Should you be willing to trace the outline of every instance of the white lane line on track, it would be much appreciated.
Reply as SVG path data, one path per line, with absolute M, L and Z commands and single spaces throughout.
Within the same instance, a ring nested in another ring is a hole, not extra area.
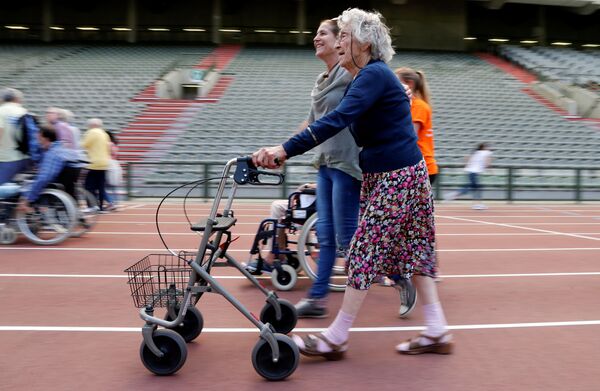
M 24 247 L 0 246 L 0 251 L 19 251 L 23 250 L 38 251 L 116 251 L 139 252 L 141 251 L 166 253 L 165 248 L 94 248 L 74 247 L 70 248 L 50 247 Z M 552 251 L 596 251 L 600 250 L 600 247 L 571 247 L 567 248 L 484 248 L 462 249 L 438 249 L 437 252 L 529 252 L 533 251 L 538 252 L 543 251 L 547 252 Z M 243 253 L 248 253 L 248 250 L 240 249 L 229 249 L 228 252 Z M 197 248 L 190 248 L 186 249 L 170 249 L 176 252 L 181 251 L 197 251 Z M 593 238 L 596 240 L 600 240 L 600 238 Z
M 585 321 L 569 321 L 547 322 L 514 323 L 496 324 L 483 324 L 449 325 L 448 330 L 470 330 L 493 329 L 531 328 L 554 327 L 593 326 L 600 325 L 600 320 L 589 320 Z M 141 333 L 141 327 L 88 327 L 84 326 L 80 327 L 74 326 L 30 326 L 20 325 L 18 326 L 0 326 L 0 331 L 19 331 L 52 332 L 132 332 Z M 354 327 L 349 330 L 352 332 L 385 332 L 414 331 L 425 330 L 424 326 L 401 326 L 397 327 L 392 326 L 388 327 Z M 219 328 L 207 328 L 202 329 L 202 333 L 259 333 L 258 328 L 231 328 L 227 327 Z M 295 328 L 294 332 L 322 332 L 326 328 Z
M 552 273 L 531 273 L 499 274 L 468 274 L 446 275 L 440 275 L 439 277 L 444 279 L 449 278 L 505 278 L 528 277 L 557 277 L 580 276 L 600 276 L 600 272 L 554 272 Z M 115 275 L 109 274 L 26 274 L 7 273 L 0 274 L 0 278 L 11 278 L 15 277 L 38 278 L 94 278 L 117 279 L 124 279 L 129 277 L 124 274 Z M 239 280 L 245 280 L 246 276 L 238 275 L 232 276 L 212 275 L 216 279 Z M 254 278 L 268 280 L 271 276 L 256 276 Z M 298 276 L 298 279 L 309 279 L 305 276 Z
M 147 204 L 132 204 L 134 205 L 129 205 L 124 207 L 120 207 L 118 208 L 118 212 L 135 209 L 142 209 Z
M 594 218 L 599 216 L 570 215 L 510 215 L 490 215 L 480 214 L 479 216 L 487 218 L 534 218 L 557 219 L 582 218 Z M 474 215 L 462 215 L 452 216 L 436 215 L 437 218 L 468 218 L 479 217 Z
M 546 233 L 542 232 L 536 233 L 505 233 L 436 233 L 436 236 L 509 236 L 555 236 L 555 233 Z M 157 232 L 142 232 L 120 231 L 99 231 L 101 232 L 92 231 L 86 233 L 85 236 L 94 235 L 157 235 Z M 201 234 L 189 232 L 161 232 L 162 235 L 185 236 L 198 236 Z M 233 236 L 250 236 L 254 237 L 257 233 L 234 233 Z M 588 233 L 571 233 L 578 235 L 600 235 L 600 232 L 590 232 Z
M 550 215 L 552 216 L 544 215 L 486 215 L 483 217 L 498 218 L 551 218 L 555 219 L 582 218 L 594 218 L 599 216 L 570 215 Z M 156 213 L 122 213 L 118 211 L 115 216 L 145 216 L 154 218 Z M 235 218 L 244 217 L 250 217 L 269 218 L 265 213 L 259 214 L 240 214 L 236 213 Z M 184 212 L 178 213 L 163 213 L 159 213 L 159 217 L 168 216 L 184 216 Z M 204 211 L 193 211 L 187 210 L 188 215 L 196 214 L 200 214 Z M 454 217 L 470 218 L 474 215 L 459 215 Z M 446 217 L 448 216 L 438 215 L 436 217 Z M 202 213 L 202 217 L 206 216 Z M 120 210 L 126 209 L 124 208 Z
M 559 225 L 600 225 L 600 222 L 548 222 L 544 223 L 538 222 L 511 222 L 505 224 L 533 225 L 531 226 L 540 225 L 546 226 L 550 225 L 554 226 Z M 102 219 L 98 221 L 103 224 L 140 224 L 138 225 L 150 224 L 154 225 L 156 221 L 135 221 L 113 220 L 104 220 Z M 478 223 L 440 223 L 436 222 L 436 226 L 476 226 L 481 225 Z M 188 226 L 189 224 L 183 221 L 159 221 L 160 225 L 167 224 L 176 224 Z M 249 225 L 258 226 L 258 221 L 256 222 L 236 222 L 236 225 Z
M 600 238 L 582 235 L 567 233 L 549 230 L 544 230 L 536 228 L 525 227 L 517 225 L 510 224 L 504 223 L 497 223 L 479 220 L 459 218 L 457 217 L 451 217 L 445 216 L 448 218 L 463 221 L 471 222 L 475 222 L 486 225 L 499 226 L 510 228 L 520 229 L 553 234 L 559 236 L 565 236 L 596 241 L 600 241 Z

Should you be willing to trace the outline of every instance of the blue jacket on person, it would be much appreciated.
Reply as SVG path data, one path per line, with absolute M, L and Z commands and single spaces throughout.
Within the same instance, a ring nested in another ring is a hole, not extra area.
M 382 60 L 371 60 L 357 75 L 349 86 L 343 99 L 333 111 L 309 125 L 305 130 L 286 141 L 283 146 L 288 158 L 304 153 L 333 136 L 346 127 L 350 129 L 357 144 L 363 148 L 359 155 L 361 169 L 365 173 L 387 172 L 414 165 L 422 159 L 422 155 L 417 145 L 417 136 L 414 130 L 410 110 L 410 101 L 398 78 Z

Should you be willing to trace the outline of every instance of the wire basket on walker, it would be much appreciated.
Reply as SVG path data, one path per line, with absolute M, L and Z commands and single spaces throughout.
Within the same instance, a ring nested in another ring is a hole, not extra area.
M 283 380 L 296 370 L 299 360 L 299 351 L 294 342 L 286 335 L 296 326 L 297 316 L 294 306 L 288 301 L 278 298 L 275 292 L 267 290 L 232 257 L 227 254 L 227 248 L 232 241 L 230 228 L 237 222 L 231 209 L 238 186 L 245 185 L 282 184 L 283 174 L 258 170 L 252 164 L 251 158 L 243 157 L 228 161 L 223 170 L 209 216 L 190 228 L 195 231 L 204 232 L 197 252 L 172 252 L 168 254 L 150 254 L 125 270 L 135 307 L 140 308 L 140 317 L 146 322 L 142 329 L 143 341 L 140 348 L 140 356 L 143 364 L 150 371 L 158 375 L 169 375 L 178 371 L 187 359 L 187 342 L 191 342 L 200 335 L 203 327 L 203 317 L 196 305 L 204 293 L 216 293 L 221 295 L 259 329 L 260 337 L 252 352 L 252 363 L 257 373 L 269 380 Z M 267 298 L 260 315 L 260 320 L 256 318 L 210 274 L 212 267 L 222 265 L 232 266 L 252 282 Z M 222 214 L 217 213 L 226 187 L 230 190 Z M 164 319 L 154 316 L 155 307 L 166 307 L 167 311 Z M 230 170 L 235 164 L 236 169 L 231 183 Z M 277 182 L 267 183 L 269 178 L 277 177 Z

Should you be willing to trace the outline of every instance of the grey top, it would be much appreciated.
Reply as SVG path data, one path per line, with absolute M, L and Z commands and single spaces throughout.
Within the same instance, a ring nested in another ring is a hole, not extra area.
M 362 172 L 359 166 L 359 154 L 360 150 L 348 128 L 345 128 L 335 136 L 314 148 L 315 155 L 312 162 L 317 168 L 324 165 L 330 168 L 338 169 L 359 180 L 362 180 Z M 308 119 L 308 123 L 312 123 L 325 115 L 337 107 L 345 93 L 347 86 L 352 82 L 352 76 L 337 63 L 330 73 L 325 72 L 319 75 L 311 94 L 312 100 L 312 104 Z

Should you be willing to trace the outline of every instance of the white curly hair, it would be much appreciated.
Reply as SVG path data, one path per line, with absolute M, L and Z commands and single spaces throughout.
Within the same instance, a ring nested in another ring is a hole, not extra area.
M 395 52 L 392 46 L 392 42 L 390 34 L 390 30 L 383 21 L 383 17 L 378 11 L 369 12 L 356 8 L 349 8 L 336 18 L 340 29 L 349 28 L 353 36 L 361 43 L 369 43 L 371 46 L 371 58 L 377 60 L 382 60 L 387 63 L 391 60 Z

